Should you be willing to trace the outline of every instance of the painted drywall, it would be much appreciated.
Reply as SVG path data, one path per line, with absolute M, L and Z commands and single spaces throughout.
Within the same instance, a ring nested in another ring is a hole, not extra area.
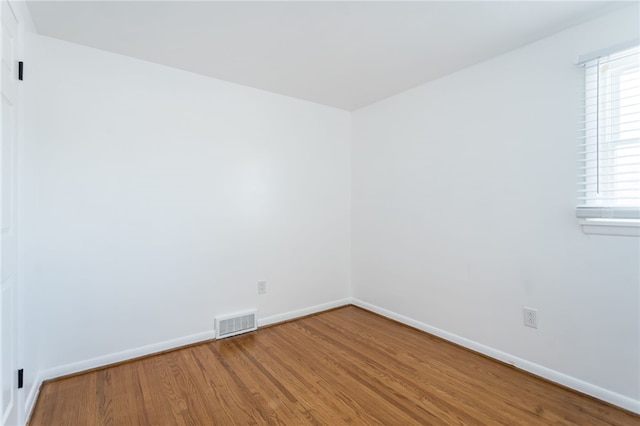
M 24 154 L 24 279 L 30 314 L 26 317 L 27 350 L 38 355 L 30 361 L 28 381 L 32 384 L 35 372 L 50 371 L 65 372 L 60 366 L 85 366 L 87 360 L 109 361 L 109 354 L 135 354 L 135 348 L 155 348 L 211 335 L 215 316 L 257 307 L 259 319 L 346 299 L 350 278 L 350 113 L 237 85 L 33 34 L 26 40 L 31 59 L 27 67 Z M 267 280 L 267 294 L 257 296 L 258 280 Z
M 352 113 L 352 296 L 366 304 L 507 354 L 608 391 L 613 400 L 640 401 L 640 246 L 637 238 L 583 235 L 575 217 L 577 113 L 580 102 L 581 70 L 574 63 L 577 56 L 639 37 L 638 9 L 636 4 Z M 527 306 L 538 310 L 538 329 L 524 327 L 522 308 Z

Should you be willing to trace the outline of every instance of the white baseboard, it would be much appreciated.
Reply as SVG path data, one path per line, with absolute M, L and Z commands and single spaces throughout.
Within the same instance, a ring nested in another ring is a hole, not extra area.
M 41 372 L 43 381 L 108 365 L 159 352 L 176 348 L 182 346 L 200 342 L 208 340 L 215 339 L 215 331 L 211 330 L 178 338 L 134 348 L 78 362 L 68 364 L 48 369 Z
M 38 372 L 35 380 L 25 402 L 25 415 L 28 420 L 43 382 L 52 379 L 116 363 L 159 352 L 176 348 L 182 346 L 209 340 L 215 339 L 215 330 L 208 331 L 139 347 L 81 361 L 52 368 Z
M 41 386 L 43 382 L 42 376 L 39 373 L 36 377 L 32 386 L 30 389 L 25 401 L 24 412 L 25 418 L 20 421 L 28 422 L 36 401 L 38 397 L 40 392 Z
M 524 359 L 512 355 L 468 339 L 440 329 L 355 298 L 351 298 L 351 303 L 354 305 L 423 331 L 495 359 L 514 366 L 519 369 L 526 371 L 543 378 L 594 397 L 633 412 L 640 414 L 640 402 L 624 395 L 608 390 Z
M 294 319 L 331 309 L 351 304 L 351 298 L 345 298 L 301 309 L 258 319 L 258 327 L 260 327 Z

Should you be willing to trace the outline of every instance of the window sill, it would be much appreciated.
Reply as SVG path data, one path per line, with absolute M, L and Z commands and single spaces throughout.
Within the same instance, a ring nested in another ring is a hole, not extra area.
M 623 219 L 601 218 L 592 218 L 590 219 L 580 219 L 579 222 L 585 234 L 605 235 L 618 236 L 631 236 L 640 237 L 640 219 Z

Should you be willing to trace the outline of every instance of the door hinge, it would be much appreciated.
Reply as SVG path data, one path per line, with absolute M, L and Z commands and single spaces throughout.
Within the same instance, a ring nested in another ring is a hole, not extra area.
M 23 369 L 19 369 L 18 372 L 18 387 L 19 389 L 23 388 L 23 375 L 24 377 L 23 371 L 24 373 Z
M 18 64 L 18 79 L 22 81 L 23 79 L 23 75 L 24 65 L 22 61 L 19 61 Z

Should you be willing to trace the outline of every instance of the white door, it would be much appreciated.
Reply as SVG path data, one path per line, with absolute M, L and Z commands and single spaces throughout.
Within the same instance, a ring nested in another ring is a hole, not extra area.
M 0 232 L 1 236 L 0 257 L 0 377 L 1 386 L 0 403 L 0 420 L 3 425 L 13 425 L 18 423 L 17 380 L 17 301 L 17 256 L 18 252 L 16 219 L 17 207 L 16 181 L 17 163 L 17 76 L 18 22 L 12 9 L 7 0 L 1 0 L 0 18 L 1 22 L 1 110 L 0 189 Z

